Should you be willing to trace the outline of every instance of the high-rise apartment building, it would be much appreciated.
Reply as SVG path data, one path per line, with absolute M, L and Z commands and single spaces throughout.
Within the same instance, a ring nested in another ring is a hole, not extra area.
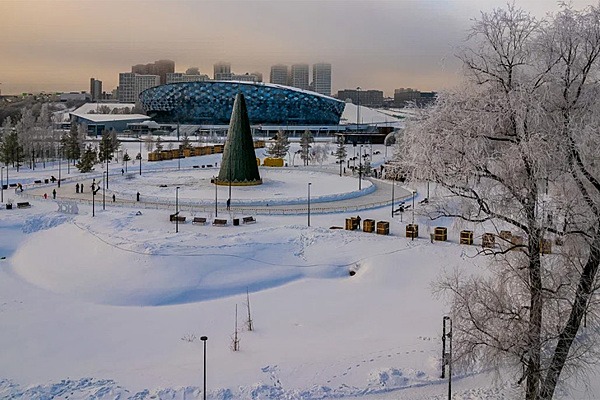
M 354 104 L 360 104 L 361 106 L 374 107 L 383 107 L 383 91 L 375 90 L 365 90 L 347 89 L 338 91 L 337 96 L 338 99 L 344 101 L 350 100 Z
M 316 92 L 327 96 L 331 96 L 331 64 L 327 63 L 318 63 L 313 65 L 313 74 L 312 89 Z
M 201 81 L 205 81 L 210 79 L 208 75 L 204 74 L 195 74 L 173 73 L 168 73 L 166 76 L 166 84 L 173 83 L 188 82 Z
M 290 82 L 290 86 L 305 90 L 309 89 L 309 64 L 295 64 L 291 66 Z
M 286 65 L 279 64 L 271 67 L 270 76 L 270 83 L 282 85 L 288 85 L 288 66 Z
M 156 75 L 144 75 L 133 73 L 119 73 L 119 81 L 118 100 L 121 102 L 134 103 L 138 101 L 139 94 L 144 90 L 161 84 L 160 76 Z
M 257 72 L 253 73 L 237 74 L 231 74 L 231 79 L 229 79 L 235 81 L 256 82 L 262 82 L 262 74 Z
M 90 78 L 90 92 L 91 100 L 93 101 L 97 101 L 102 99 L 102 81 L 98 80 L 94 78 Z
M 436 92 L 422 92 L 416 89 L 408 88 L 401 88 L 399 89 L 395 89 L 394 94 L 394 106 L 402 108 L 407 106 L 411 104 L 415 104 L 416 106 L 421 107 L 426 105 L 434 101 L 436 97 Z
M 224 62 L 220 62 L 215 64 L 214 65 L 214 80 L 232 80 L 231 65 L 232 64 Z
M 160 84 L 166 84 L 166 75 L 169 73 L 174 73 L 175 69 L 175 65 L 174 61 L 170 60 L 159 60 L 155 62 L 147 64 L 139 64 L 132 66 L 131 72 L 141 75 L 158 75 L 160 78 Z

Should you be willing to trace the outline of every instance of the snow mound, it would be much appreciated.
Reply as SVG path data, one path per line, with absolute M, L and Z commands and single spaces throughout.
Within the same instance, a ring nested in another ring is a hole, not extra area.
M 44 230 L 50 229 L 58 226 L 72 219 L 72 217 L 67 215 L 61 214 L 53 214 L 41 214 L 33 215 L 26 219 L 22 229 L 23 233 L 29 234 Z

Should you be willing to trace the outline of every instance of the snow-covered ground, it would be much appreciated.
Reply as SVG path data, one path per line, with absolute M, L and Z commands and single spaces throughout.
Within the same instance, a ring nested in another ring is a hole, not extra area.
M 412 220 L 412 212 L 390 219 L 390 205 L 360 212 L 361 218 L 390 221 L 390 235 L 331 229 L 357 213 L 313 214 L 308 228 L 307 215 L 257 216 L 257 223 L 223 226 L 179 224 L 179 233 L 168 219 L 168 210 L 109 206 L 103 212 L 98 204 L 93 218 L 90 205 L 81 203 L 77 215 L 57 212 L 57 204 L 51 200 L 33 199 L 31 209 L 0 209 L 0 259 L 0 398 L 71 399 L 202 399 L 204 346 L 199 337 L 206 335 L 207 399 L 320 399 L 343 398 L 388 399 L 446 399 L 448 380 L 439 378 L 442 318 L 448 310 L 446 300 L 432 296 L 431 283 L 444 271 L 460 267 L 474 272 L 486 264 L 484 259 L 472 258 L 477 248 L 458 244 L 458 228 L 449 224 L 449 242 L 429 242 L 427 222 L 416 216 L 422 237 L 413 241 L 404 237 L 405 224 Z M 328 166 L 261 171 L 266 181 L 279 183 L 255 189 L 256 198 L 304 199 L 307 179 L 311 181 L 316 197 L 346 196 L 355 191 L 357 178 L 335 176 L 338 167 L 331 158 Z M 212 172 L 171 169 L 178 161 L 144 165 L 145 193 L 154 197 L 166 196 L 160 181 L 178 182 L 183 200 L 202 199 L 210 189 L 201 186 Z M 513 387 L 495 382 L 490 371 L 475 371 L 454 377 L 453 392 L 456 399 L 508 399 Z M 111 192 L 127 194 L 133 181 L 119 174 L 121 166 L 111 164 Z M 56 173 L 55 166 L 45 169 L 9 171 L 25 181 Z M 220 155 L 180 160 L 183 166 L 220 163 Z M 231 351 L 237 305 L 240 351 Z M 254 330 L 246 329 L 248 291 Z M 71 170 L 69 187 L 83 177 Z M 4 192 L 5 198 L 20 199 L 14 192 Z M 570 398 L 595 398 L 593 393 Z M 250 190 L 245 200 L 254 199 Z M 172 198 L 173 187 L 166 188 Z

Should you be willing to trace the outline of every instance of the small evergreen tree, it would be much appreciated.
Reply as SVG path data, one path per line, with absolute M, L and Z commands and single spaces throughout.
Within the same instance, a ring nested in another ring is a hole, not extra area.
M 268 156 L 276 158 L 284 158 L 288 151 L 290 146 L 289 140 L 286 134 L 281 129 L 276 135 L 275 142 L 268 148 L 266 152 Z
M 76 160 L 80 158 L 81 154 L 81 149 L 82 141 L 79 134 L 80 130 L 76 124 L 72 122 L 69 132 L 65 133 L 61 138 L 61 144 L 64 150 L 64 154 L 68 159 L 72 160 Z
M 104 130 L 101 138 L 98 155 L 99 162 L 104 162 L 107 160 L 112 160 L 112 140 L 109 131 Z
M 120 141 L 118 140 L 117 133 L 116 131 L 111 129 L 109 134 L 110 140 L 110 152 L 113 153 L 117 152 L 120 146 Z
M 125 153 L 123 155 L 122 159 L 125 164 L 125 171 L 127 171 L 127 167 L 128 163 L 131 159 L 131 158 L 128 154 L 126 150 Z
M 188 135 L 185 133 L 181 142 L 181 148 L 184 149 L 190 149 L 192 148 L 190 140 Z
M 335 154 L 334 154 L 336 159 L 338 160 L 340 167 L 340 176 L 342 176 L 342 169 L 347 153 L 345 146 L 345 141 L 343 136 L 339 136 L 337 140 L 337 146 Z
M 304 161 L 304 165 L 307 166 L 310 159 L 310 149 L 314 140 L 312 133 L 311 133 L 309 129 L 305 130 L 300 139 L 301 153 L 301 157 Z
M 95 148 L 90 144 L 86 148 L 84 152 L 76 166 L 81 173 L 86 173 L 92 170 L 94 165 L 97 161 L 97 153 Z
M 162 139 L 159 135 L 156 139 L 156 141 L 155 145 L 156 149 L 155 152 L 157 152 L 157 153 L 163 150 L 163 146 Z

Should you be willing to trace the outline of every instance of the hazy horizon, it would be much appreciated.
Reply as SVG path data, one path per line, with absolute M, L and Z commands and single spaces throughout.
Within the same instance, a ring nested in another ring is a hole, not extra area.
M 261 72 L 265 83 L 269 81 L 270 66 L 280 64 L 328 62 L 332 64 L 332 95 L 343 89 L 356 88 L 383 90 L 389 97 L 397 87 L 411 87 L 426 91 L 452 86 L 459 80 L 460 65 L 454 55 L 467 34 L 473 18 L 493 8 L 506 6 L 506 0 L 493 0 L 295 1 L 107 0 L 0 0 L 0 88 L 3 94 L 16 94 L 24 92 L 88 91 L 90 77 L 102 80 L 104 91 L 110 91 L 118 85 L 118 72 L 130 72 L 132 65 L 150 63 L 160 59 L 174 60 L 176 72 L 183 72 L 190 67 L 199 67 L 201 73 L 213 76 L 213 64 L 223 61 L 230 62 L 234 73 Z M 558 2 L 543 0 L 523 0 L 516 4 L 540 17 L 559 9 Z M 586 6 L 585 0 L 572 1 L 576 7 Z

